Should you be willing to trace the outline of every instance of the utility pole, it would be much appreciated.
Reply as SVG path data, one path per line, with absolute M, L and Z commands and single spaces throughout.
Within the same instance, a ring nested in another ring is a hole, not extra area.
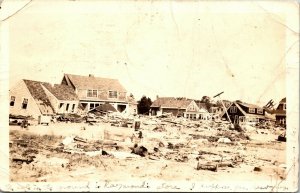
M 228 119 L 230 122 L 231 125 L 232 123 L 226 108 L 220 96 L 220 95 L 224 93 L 224 91 L 223 91 L 219 93 L 212 98 L 214 98 L 218 97 L 221 102 L 226 114 Z

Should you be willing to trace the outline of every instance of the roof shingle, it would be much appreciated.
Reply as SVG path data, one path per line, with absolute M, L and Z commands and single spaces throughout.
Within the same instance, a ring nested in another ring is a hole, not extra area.
M 53 108 L 43 88 L 41 84 L 50 85 L 49 83 L 23 79 L 23 80 L 27 87 L 30 93 L 36 102 L 42 114 L 53 114 Z
M 72 83 L 76 88 L 81 89 L 89 89 L 106 90 L 106 91 L 110 90 L 122 92 L 126 92 L 126 90 L 120 83 L 117 79 L 113 79 L 105 78 L 90 76 L 83 76 L 79 75 L 65 74 L 65 78 L 66 76 Z
M 151 107 L 158 107 L 179 108 L 183 109 L 188 107 L 192 100 L 191 99 L 181 98 L 180 99 L 173 97 L 159 97 L 152 103 Z
M 78 98 L 75 92 L 72 87 L 65 85 L 60 84 L 56 84 L 53 86 L 52 86 L 49 84 L 44 84 L 42 85 L 46 87 L 47 91 L 48 90 L 59 100 L 78 100 Z

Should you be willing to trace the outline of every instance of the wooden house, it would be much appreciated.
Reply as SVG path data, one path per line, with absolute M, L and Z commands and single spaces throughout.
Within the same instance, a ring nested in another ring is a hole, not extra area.
M 31 116 L 36 119 L 41 115 L 50 115 L 66 113 L 76 113 L 77 108 L 78 104 L 78 99 L 76 95 L 73 90 L 66 86 L 58 85 L 52 86 L 50 83 L 30 80 L 21 80 L 9 91 L 10 103 L 10 114 L 16 115 Z
M 157 97 L 157 98 L 152 104 L 150 108 L 150 114 L 153 115 L 161 115 L 165 113 L 172 113 L 173 116 L 179 117 L 183 117 L 196 120 L 197 119 L 207 119 L 207 117 L 208 111 L 197 105 L 195 101 L 191 99 L 184 98 L 166 97 Z
M 266 119 L 265 115 L 265 111 L 263 108 L 256 105 L 247 103 L 240 101 L 235 101 L 226 109 L 228 110 L 226 110 L 229 116 L 232 123 L 242 124 L 247 123 L 253 124 L 257 123 L 261 121 L 265 121 Z M 222 118 L 228 119 L 228 118 L 225 111 L 222 116 Z
M 103 104 L 108 103 L 112 105 L 120 112 L 128 112 L 135 111 L 132 108 L 136 109 L 136 103 L 129 101 L 127 95 L 126 97 L 127 91 L 120 83 L 117 79 L 113 79 L 97 77 L 93 75 L 85 76 L 68 74 L 64 74 L 61 84 L 70 86 L 78 96 L 80 105 L 84 111 L 88 112 L 88 111 L 97 107 Z
M 10 114 L 14 115 L 31 116 L 36 119 L 41 115 L 50 115 L 54 114 L 54 111 L 50 101 L 47 96 L 42 86 L 42 82 L 35 81 L 29 80 L 20 80 L 9 92 L 10 102 L 9 106 L 10 106 L 9 110 Z
M 286 98 L 283 98 L 279 103 L 274 113 L 275 113 L 276 123 L 277 124 L 284 126 L 286 126 Z

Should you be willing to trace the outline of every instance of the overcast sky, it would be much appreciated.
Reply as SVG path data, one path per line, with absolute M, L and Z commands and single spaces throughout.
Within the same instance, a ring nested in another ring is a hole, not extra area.
M 163 96 L 178 96 L 200 99 L 204 95 L 212 96 L 224 90 L 222 98 L 232 100 L 240 99 L 250 103 L 266 104 L 271 98 L 277 102 L 286 95 L 285 57 L 287 28 L 283 25 L 285 18 L 283 14 L 270 12 L 268 2 L 231 2 L 177 1 L 169 2 L 145 1 L 141 2 L 131 1 L 80 1 L 76 0 L 44 1 L 33 0 L 23 9 L 5 21 L 9 26 L 9 79 L 10 87 L 16 84 L 21 78 L 56 83 L 60 83 L 64 73 L 83 75 L 93 74 L 97 76 L 119 79 L 126 89 L 138 99 L 143 95 L 149 96 L 154 100 L 156 95 Z M 28 2 L 24 0 L 3 1 L 1 20 L 6 18 Z

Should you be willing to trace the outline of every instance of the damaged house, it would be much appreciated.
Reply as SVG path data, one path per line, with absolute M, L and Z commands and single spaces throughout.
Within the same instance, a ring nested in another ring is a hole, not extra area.
M 74 92 L 69 88 L 65 86 L 57 85 L 53 86 L 49 83 L 23 79 L 14 86 L 9 92 L 10 102 L 9 107 L 10 114 L 14 115 L 31 116 L 36 119 L 41 115 L 49 115 L 76 112 L 78 104 L 78 99 Z
M 155 115 L 161 115 L 165 113 L 172 113 L 173 116 L 179 117 L 183 117 L 196 120 L 197 119 L 208 119 L 209 115 L 209 113 L 202 105 L 198 106 L 194 100 L 190 99 L 183 98 L 167 97 L 157 97 L 157 98 L 152 104 L 150 108 L 150 114 L 154 116 Z
M 257 123 L 261 121 L 265 121 L 266 119 L 265 114 L 265 110 L 262 108 L 258 106 L 253 104 L 249 104 L 241 101 L 235 101 L 227 108 L 227 112 L 229 116 L 232 123 L 240 124 L 247 123 Z M 222 118 L 229 120 L 227 116 L 225 111 L 222 116 Z
M 103 104 L 108 103 L 112 105 L 116 109 L 120 112 L 127 113 L 132 113 L 136 112 L 137 107 L 136 106 L 137 103 L 132 98 L 126 96 L 127 92 L 126 90 L 120 83 L 117 79 L 113 79 L 97 77 L 93 75 L 86 76 L 67 74 L 65 74 L 61 83 L 62 85 L 66 85 L 71 87 L 77 95 L 79 99 L 79 104 L 83 111 L 87 112 Z
M 41 115 L 50 115 L 54 114 L 54 111 L 50 102 L 44 90 L 42 85 L 43 83 L 41 82 L 29 80 L 24 80 L 24 79 L 19 82 L 9 91 L 10 103 L 9 113 L 13 115 L 31 116 L 36 119 Z

